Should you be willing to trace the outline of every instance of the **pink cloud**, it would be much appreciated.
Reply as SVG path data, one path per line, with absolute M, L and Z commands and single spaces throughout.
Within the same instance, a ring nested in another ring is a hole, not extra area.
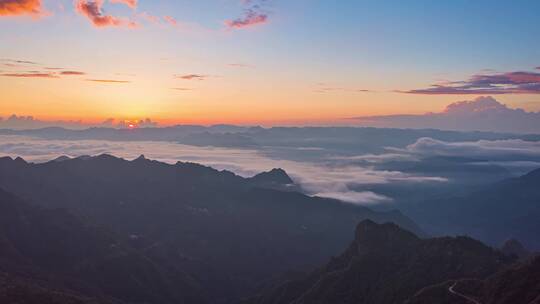
M 143 13 L 138 14 L 139 17 L 145 20 L 150 23 L 155 24 L 160 24 L 161 22 L 161 20 L 159 16 L 155 16 L 150 14 L 146 12 L 141 12 Z
M 173 26 L 177 26 L 178 24 L 178 23 L 176 19 L 170 16 L 164 16 L 163 19 L 169 24 Z
M 226 20 L 225 23 L 226 26 L 231 29 L 239 29 L 246 28 L 267 23 L 269 20 L 268 14 L 266 13 L 264 8 L 268 1 L 266 0 L 242 0 L 241 3 L 245 7 L 243 16 L 240 17 L 233 20 Z
M 43 14 L 42 4 L 42 0 L 0 0 L 0 16 L 15 16 L 24 15 L 39 16 Z
M 471 76 L 468 80 L 460 81 L 447 82 L 440 84 L 434 84 L 427 88 L 404 91 L 397 91 L 402 93 L 434 95 L 464 95 L 468 94 L 475 95 L 490 94 L 494 95 L 511 94 L 540 94 L 540 73 L 534 72 L 515 71 L 517 72 L 512 72 L 489 74 L 478 74 Z
M 137 8 L 138 0 L 108 0 L 112 3 L 115 3 L 124 4 L 128 6 L 133 9 Z
M 86 75 L 86 73 L 85 72 L 77 71 L 64 71 L 60 72 L 61 75 L 68 76 L 75 76 Z
M 232 28 L 239 29 L 253 26 L 268 23 L 268 15 L 260 12 L 254 9 L 246 9 L 244 16 L 233 20 L 229 20 L 225 21 L 226 27 Z
M 76 11 L 90 20 L 94 26 L 99 27 L 110 27 L 108 26 L 135 28 L 139 26 L 136 22 L 123 18 L 116 17 L 111 15 L 107 15 L 103 13 L 103 0 L 77 0 L 76 5 Z

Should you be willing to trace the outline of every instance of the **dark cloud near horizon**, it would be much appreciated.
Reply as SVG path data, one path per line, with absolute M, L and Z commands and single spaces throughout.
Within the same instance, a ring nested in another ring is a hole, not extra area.
M 123 80 L 105 79 L 85 79 L 85 81 L 92 82 L 102 83 L 119 84 L 123 84 L 130 83 L 132 82 L 127 80 Z
M 68 71 L 64 71 L 60 72 L 61 75 L 70 76 L 75 76 L 86 75 L 86 73 L 81 71 L 74 71 L 66 70 Z
M 12 63 L 18 64 L 35 65 L 39 65 L 39 63 L 33 61 L 21 60 L 12 59 L 2 58 L 0 61 Z
M 474 75 L 469 79 L 465 81 L 458 81 L 441 84 L 435 84 L 428 88 L 424 89 L 416 89 L 405 91 L 397 91 L 402 93 L 415 94 L 438 95 L 471 95 L 488 94 L 492 95 L 511 94 L 540 94 L 540 73 L 534 72 L 525 72 L 520 71 L 495 74 L 480 74 Z
M 314 92 L 319 93 L 341 92 L 363 93 L 372 92 L 371 90 L 365 89 L 360 89 L 348 87 L 340 86 L 336 86 L 328 83 L 322 82 L 315 84 Z
M 59 78 L 58 76 L 53 73 L 42 72 L 30 71 L 32 72 L 14 73 L 8 73 L 0 74 L 1 76 L 6 77 L 25 78 Z
M 175 75 L 175 78 L 185 80 L 200 80 L 200 81 L 208 79 L 210 77 L 209 75 L 197 74 L 188 74 L 184 75 Z
M 479 97 L 471 101 L 464 101 L 453 103 L 447 106 L 444 111 L 437 113 L 429 113 L 421 115 L 398 115 L 355 117 L 354 120 L 358 120 L 362 126 L 382 127 L 426 129 L 430 128 L 435 129 L 468 131 L 483 131 L 517 133 L 531 133 L 540 134 L 540 112 L 528 112 L 522 109 L 513 109 L 499 102 L 492 97 Z

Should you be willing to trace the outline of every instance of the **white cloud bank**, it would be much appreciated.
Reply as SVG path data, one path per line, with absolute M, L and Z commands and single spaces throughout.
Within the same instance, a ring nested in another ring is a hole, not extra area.
M 408 146 L 404 149 L 392 149 L 390 150 L 400 151 L 412 154 L 424 156 L 439 156 L 462 157 L 481 158 L 489 160 L 509 160 L 532 159 L 540 158 L 540 142 L 525 141 L 517 139 L 507 140 L 495 140 L 493 141 L 483 140 L 472 142 L 448 142 L 437 140 L 430 138 L 420 138 L 415 143 Z
M 422 115 L 398 115 L 357 117 L 352 119 L 358 120 L 362 126 L 422 129 L 427 128 L 450 130 L 469 131 L 486 131 L 512 133 L 527 133 L 540 134 L 540 112 L 527 112 L 521 108 L 513 109 L 499 102 L 492 97 L 479 97 L 471 101 L 464 101 L 458 102 L 448 105 L 444 111 L 437 113 L 429 113 Z

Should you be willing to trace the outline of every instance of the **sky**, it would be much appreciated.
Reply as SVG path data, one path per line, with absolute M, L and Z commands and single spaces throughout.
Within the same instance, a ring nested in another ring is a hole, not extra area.
M 96 124 L 110 118 L 132 121 L 149 118 L 161 124 L 210 124 L 221 123 L 275 125 L 350 125 L 358 122 L 349 118 L 442 112 L 451 103 L 491 95 L 510 108 L 533 112 L 540 112 L 540 1 L 372 1 L 350 0 L 335 1 L 311 0 L 0 0 L 0 116 L 5 118 L 12 114 L 37 117 L 43 120 L 73 120 Z

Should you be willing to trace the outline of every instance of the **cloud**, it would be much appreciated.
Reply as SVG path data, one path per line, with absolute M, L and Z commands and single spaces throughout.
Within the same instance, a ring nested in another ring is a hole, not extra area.
M 370 191 L 357 192 L 355 191 L 346 191 L 342 192 L 322 192 L 317 194 L 316 196 L 326 198 L 330 198 L 339 200 L 350 203 L 362 205 L 375 204 L 386 202 L 391 202 L 392 199 L 383 195 L 380 195 Z
M 193 74 L 187 74 L 185 75 L 175 75 L 175 78 L 179 79 L 188 80 L 205 80 L 210 77 L 209 75 Z
M 136 22 L 126 19 L 104 14 L 103 9 L 103 0 L 76 0 L 76 11 L 80 14 L 88 18 L 94 26 L 99 27 L 123 27 L 134 28 L 138 26 Z
M 42 0 L 0 0 L 0 16 L 12 16 L 29 15 L 35 17 L 40 16 L 44 13 L 42 7 Z
M 51 160 L 63 155 L 74 157 L 85 155 L 93 155 L 108 153 L 128 159 L 134 159 L 143 154 L 150 159 L 154 159 L 173 164 L 179 161 L 199 163 L 213 167 L 219 170 L 228 170 L 245 177 L 249 177 L 261 172 L 270 170 L 274 168 L 284 168 L 297 183 L 310 195 L 339 199 L 356 204 L 371 204 L 391 201 L 386 197 L 372 192 L 354 191 L 355 186 L 366 184 L 376 184 L 409 181 L 414 182 L 445 182 L 442 178 L 417 176 L 394 171 L 379 171 L 354 165 L 347 165 L 337 161 L 326 162 L 322 161 L 306 162 L 271 158 L 265 155 L 261 150 L 187 146 L 171 142 L 121 141 L 81 140 L 76 141 L 64 140 L 49 140 L 19 136 L 0 136 L 0 154 L 13 157 L 20 156 L 30 161 L 41 162 Z M 114 120 L 109 120 L 103 123 L 113 124 Z
M 6 129 L 23 130 L 47 128 L 50 127 L 61 127 L 69 129 L 85 129 L 93 127 L 120 128 L 128 128 L 128 124 L 132 124 L 137 127 L 143 128 L 150 127 L 157 127 L 158 123 L 153 121 L 149 118 L 138 120 L 129 121 L 123 120 L 115 120 L 114 118 L 110 118 L 100 123 L 85 123 L 79 120 L 77 121 L 49 121 L 37 119 L 32 116 L 18 116 L 14 114 L 5 119 L 0 118 L 0 129 Z
M 459 95 L 470 94 L 474 95 L 489 94 L 493 95 L 502 94 L 540 94 L 540 73 L 532 72 L 525 72 L 520 71 L 495 74 L 480 74 L 474 75 L 469 79 L 465 81 L 448 82 L 443 84 L 435 84 L 428 88 L 422 89 L 417 89 L 406 91 L 399 91 L 403 93 L 435 95 Z
M 25 65 L 38 65 L 39 63 L 33 61 L 21 60 L 10 59 L 2 58 L 4 59 L 0 59 L 0 61 L 9 63 Z
M 513 109 L 499 102 L 492 97 L 479 97 L 473 100 L 457 102 L 449 105 L 442 112 L 436 113 L 429 113 L 421 115 L 400 115 L 357 117 L 352 119 L 358 120 L 361 125 L 377 127 L 420 128 L 429 128 L 453 130 L 468 131 L 485 131 L 515 133 L 540 133 L 540 112 L 528 112 L 519 108 Z
M 177 20 L 171 16 L 164 16 L 163 18 L 169 25 L 173 26 L 177 26 L 178 24 Z
M 131 81 L 126 80 L 122 80 L 104 79 L 86 79 L 86 81 L 93 82 L 102 83 L 119 84 L 131 83 Z
M 536 160 L 540 160 L 540 142 L 525 141 L 517 139 L 505 140 L 497 140 L 491 141 L 487 140 L 483 140 L 471 142 L 447 142 L 430 138 L 420 138 L 414 143 L 408 146 L 404 150 L 398 149 L 393 149 L 396 151 L 401 151 L 412 154 L 426 157 L 433 156 L 442 156 L 459 157 L 476 158 L 484 160 L 503 160 L 522 161 L 527 160 L 531 161 Z
M 231 63 L 227 64 L 227 66 L 239 68 L 248 68 L 252 67 L 251 65 L 239 63 Z
M 69 71 L 64 71 L 60 72 L 60 75 L 71 76 L 87 75 L 86 74 L 85 72 L 77 71 L 71 71 L 67 70 Z
M 59 78 L 58 76 L 53 73 L 35 72 L 26 72 L 22 73 L 8 73 L 0 74 L 2 76 L 6 77 L 25 78 Z
M 193 89 L 189 88 L 179 87 L 174 87 L 176 88 L 171 88 L 171 89 L 179 91 L 190 91 Z
M 347 87 L 335 86 L 322 82 L 321 83 L 317 83 L 315 86 L 314 92 L 319 93 L 341 92 L 345 92 L 362 93 L 371 92 L 371 90 L 365 89 L 356 89 Z
M 133 9 L 137 8 L 138 0 L 108 0 L 112 3 L 117 3 L 124 4 L 128 6 Z
M 145 118 L 147 119 L 135 120 L 134 121 L 128 120 L 124 120 L 119 122 L 116 126 L 118 128 L 125 129 L 130 128 L 128 129 L 135 128 L 154 128 L 158 126 L 158 123 L 153 121 L 149 118 Z M 109 123 L 113 124 L 115 120 L 111 121 L 110 119 L 105 121 L 105 123 Z
M 267 23 L 268 19 L 267 15 L 259 12 L 252 9 L 247 9 L 244 14 L 244 16 L 233 20 L 227 20 L 226 25 L 230 28 L 234 28 L 239 29 L 249 27 L 256 25 Z
M 226 20 L 225 23 L 226 26 L 231 29 L 241 29 L 264 24 L 269 21 L 268 13 L 264 12 L 263 6 L 268 1 L 264 0 L 245 0 L 241 2 L 248 8 L 245 8 L 242 16 L 238 18 L 231 20 Z

